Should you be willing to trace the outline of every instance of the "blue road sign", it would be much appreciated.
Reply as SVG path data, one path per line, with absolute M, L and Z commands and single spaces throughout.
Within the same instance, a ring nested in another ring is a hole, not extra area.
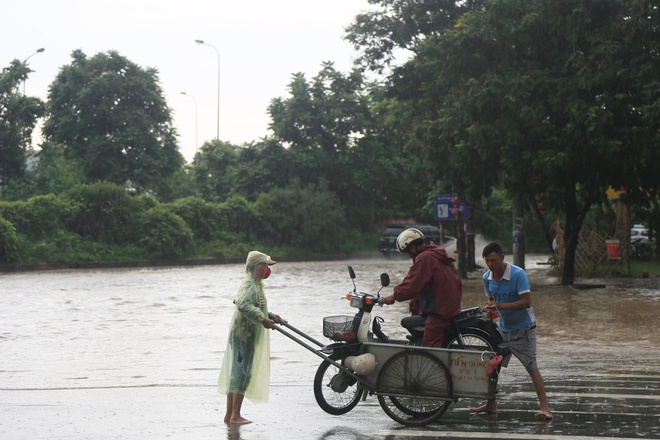
M 458 207 L 454 206 L 450 201 L 457 196 L 454 194 L 435 195 L 435 218 L 437 221 L 450 220 L 456 220 L 456 216 L 451 212 L 455 209 L 458 209 L 461 213 L 462 218 L 466 219 L 468 215 L 468 210 L 467 205 L 461 202 Z

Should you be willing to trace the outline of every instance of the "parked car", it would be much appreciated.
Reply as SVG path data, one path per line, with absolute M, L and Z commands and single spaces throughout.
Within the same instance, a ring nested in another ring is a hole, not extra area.
M 649 257 L 655 254 L 655 238 L 650 238 L 649 230 L 642 225 L 636 224 L 631 229 L 631 237 L 630 241 L 632 246 L 632 255 L 638 258 Z
M 441 243 L 440 237 L 441 233 L 439 229 L 428 224 L 391 224 L 382 232 L 378 245 L 379 251 L 386 255 L 399 254 L 396 245 L 396 239 L 401 232 L 408 228 L 418 228 L 424 235 L 427 242 L 433 242 L 444 247 L 449 255 L 455 258 L 456 242 L 456 238 L 445 234 Z
M 642 225 L 636 223 L 631 229 L 631 234 L 630 234 L 632 242 L 649 242 L 649 230 Z

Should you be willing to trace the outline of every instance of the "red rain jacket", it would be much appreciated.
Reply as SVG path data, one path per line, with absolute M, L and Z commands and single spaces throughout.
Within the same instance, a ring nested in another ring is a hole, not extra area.
M 394 297 L 396 301 L 402 301 L 409 300 L 418 296 L 423 316 L 434 316 L 438 318 L 449 319 L 460 311 L 462 291 L 462 282 L 458 273 L 453 264 L 455 260 L 447 255 L 445 249 L 433 243 L 428 243 L 419 248 L 420 252 L 413 258 L 413 264 L 402 282 L 394 288 Z

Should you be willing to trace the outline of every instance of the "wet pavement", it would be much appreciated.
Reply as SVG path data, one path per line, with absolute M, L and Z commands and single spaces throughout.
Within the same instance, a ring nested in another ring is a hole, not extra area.
M 263 405 L 245 401 L 242 414 L 256 423 L 239 427 L 223 424 L 225 398 L 214 388 L 226 341 L 226 327 L 231 315 L 231 303 L 241 279 L 242 265 L 188 268 L 48 272 L 0 275 L 0 439 L 221 439 L 240 440 L 303 439 L 355 439 L 502 438 L 513 439 L 660 438 L 660 343 L 657 339 L 660 310 L 660 278 L 583 280 L 579 283 L 606 286 L 589 289 L 564 288 L 545 275 L 544 256 L 527 260 L 538 324 L 539 362 L 555 419 L 544 423 L 533 418 L 538 406 L 529 376 L 515 359 L 502 373 L 498 388 L 499 415 L 475 415 L 467 409 L 480 401 L 463 399 L 453 403 L 445 415 L 433 425 L 416 428 L 402 426 L 388 418 L 372 395 L 347 414 L 333 417 L 319 409 L 312 392 L 313 375 L 322 359 L 275 332 L 271 333 L 271 400 Z M 355 313 L 341 297 L 353 287 L 345 271 L 348 263 L 356 269 L 358 290 L 375 292 L 380 272 L 388 271 L 394 286 L 407 271 L 408 261 L 376 259 L 334 262 L 278 263 L 266 285 L 270 309 L 322 342 L 321 322 L 323 316 Z M 404 337 L 398 321 L 407 312 L 404 303 L 376 310 L 375 314 L 385 317 L 384 330 L 394 338 Z M 485 302 L 477 272 L 465 282 L 463 305 L 472 306 Z

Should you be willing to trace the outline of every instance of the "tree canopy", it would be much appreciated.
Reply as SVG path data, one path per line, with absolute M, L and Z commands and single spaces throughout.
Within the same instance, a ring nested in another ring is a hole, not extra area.
M 183 165 L 183 158 L 178 150 L 175 130 L 172 124 L 171 113 L 163 97 L 156 70 L 152 68 L 144 69 L 114 51 L 98 54 L 89 59 L 80 49 L 72 52 L 72 63 L 61 68 L 60 72 L 50 87 L 48 100 L 49 108 L 43 131 L 48 140 L 63 145 L 68 157 L 81 160 L 85 177 L 90 181 L 108 181 L 123 185 L 128 180 L 135 187 L 142 190 L 157 190 L 163 179 L 171 175 Z
M 465 192 L 476 199 L 489 194 L 493 187 L 502 184 L 528 201 L 540 191 L 549 195 L 549 201 L 565 213 L 566 262 L 562 279 L 566 285 L 573 282 L 577 235 L 591 206 L 602 201 L 608 185 L 623 185 L 627 188 L 651 188 L 657 184 L 657 154 L 658 134 L 657 104 L 660 91 L 658 80 L 658 7 L 649 1 L 638 0 L 626 1 L 576 2 L 568 0 L 493 0 L 479 6 L 458 1 L 464 8 L 456 19 L 437 23 L 443 27 L 426 30 L 425 25 L 412 23 L 407 33 L 415 41 L 413 58 L 391 74 L 392 109 L 400 126 L 407 126 L 409 145 L 426 158 L 426 164 L 444 164 L 430 170 L 429 178 L 451 183 L 458 193 Z M 363 42 L 367 56 L 382 33 L 370 30 Z M 415 2 L 417 8 L 425 8 L 431 17 L 437 1 Z M 379 43 L 384 54 L 398 43 L 393 29 L 389 44 Z M 359 43 L 355 26 L 349 30 L 349 39 Z M 388 7 L 400 2 L 373 0 Z
M 27 154 L 31 147 L 31 136 L 37 120 L 44 112 L 44 104 L 39 98 L 26 96 L 20 92 L 19 86 L 25 81 L 31 71 L 24 62 L 13 60 L 8 68 L 3 68 L 0 77 L 0 186 L 5 186 L 11 179 L 22 177 L 26 167 Z
M 304 185 L 313 184 L 332 190 L 347 210 L 347 216 L 351 224 L 369 227 L 380 221 L 389 214 L 405 212 L 413 216 L 413 211 L 423 205 L 427 195 L 417 179 L 418 162 L 416 158 L 403 155 L 401 142 L 394 133 L 387 129 L 377 104 L 382 98 L 382 89 L 379 85 L 367 83 L 362 72 L 356 69 L 346 74 L 336 71 L 331 63 L 324 63 L 320 72 L 310 82 L 301 74 L 295 74 L 289 86 L 290 95 L 286 98 L 273 99 L 269 108 L 272 121 L 273 139 L 281 143 L 286 149 L 289 162 L 287 169 L 290 178 Z

